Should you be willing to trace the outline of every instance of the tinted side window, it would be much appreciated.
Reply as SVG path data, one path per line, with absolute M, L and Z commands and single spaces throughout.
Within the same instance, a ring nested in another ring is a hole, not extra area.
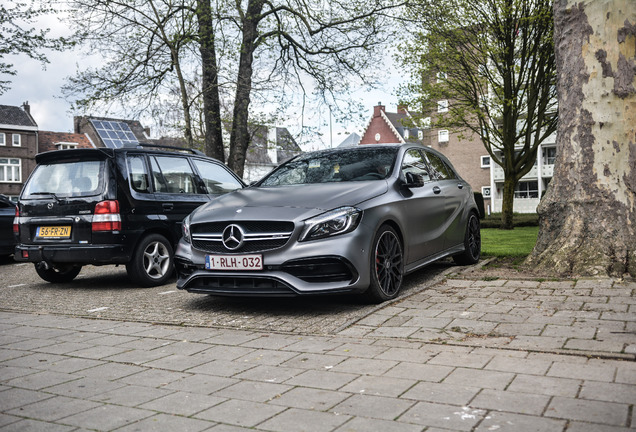
M 201 160 L 193 159 L 193 161 L 202 179 L 208 194 L 220 194 L 227 193 L 242 187 L 238 180 L 229 172 L 224 167 L 217 164 Z
M 427 152 L 426 154 L 432 169 L 434 177 L 440 180 L 448 179 L 452 179 L 457 178 L 455 174 L 447 165 L 443 160 L 436 155 L 432 153 Z
M 194 174 L 191 167 L 186 158 L 180 157 L 173 157 L 156 156 L 151 158 L 152 160 L 154 186 L 157 192 L 170 193 L 197 193 L 194 181 Z
M 418 175 L 422 177 L 424 182 L 427 182 L 431 180 L 429 173 L 429 169 L 427 164 L 423 156 L 419 150 L 415 149 L 410 149 L 405 153 L 401 169 L 404 176 L 408 173 L 412 173 Z
M 144 155 L 131 155 L 128 157 L 129 175 L 132 188 L 134 191 L 142 193 L 150 193 L 150 188 L 149 177 L 147 172 Z

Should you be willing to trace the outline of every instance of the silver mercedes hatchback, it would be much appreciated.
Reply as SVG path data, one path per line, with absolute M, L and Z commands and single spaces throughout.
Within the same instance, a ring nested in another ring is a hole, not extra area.
M 336 293 L 362 293 L 372 302 L 381 302 L 398 296 L 404 275 L 441 258 L 451 256 L 460 266 L 479 262 L 481 247 L 479 213 L 471 187 L 461 178 L 443 155 L 429 148 L 413 144 L 398 145 L 368 145 L 306 153 L 282 164 L 253 186 L 220 197 L 194 211 L 183 221 L 183 235 L 177 247 L 175 261 L 178 276 L 177 287 L 191 292 L 227 296 L 285 296 Z

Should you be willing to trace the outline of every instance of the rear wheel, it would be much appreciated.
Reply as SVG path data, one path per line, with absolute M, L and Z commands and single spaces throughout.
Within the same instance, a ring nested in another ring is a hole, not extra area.
M 130 278 L 139 285 L 145 287 L 157 286 L 165 284 L 172 274 L 173 270 L 173 250 L 169 241 L 163 236 L 159 234 L 152 234 L 143 238 L 137 247 L 131 261 L 126 266 L 127 271 Z
M 468 219 L 466 229 L 464 244 L 465 250 L 460 254 L 453 256 L 455 262 L 460 265 L 469 265 L 477 263 L 479 261 L 481 253 L 481 247 L 480 224 L 479 219 L 475 213 L 471 213 Z
M 371 302 L 378 303 L 397 297 L 402 283 L 403 275 L 403 251 L 401 242 L 397 234 L 394 229 L 384 224 L 375 235 L 371 252 L 370 275 L 371 282 L 369 287 L 365 293 L 366 298 Z
M 40 263 L 35 263 L 35 269 L 38 275 L 45 281 L 53 283 L 62 283 L 71 281 L 80 273 L 82 266 L 72 265 L 58 265 L 54 267 L 50 267 Z

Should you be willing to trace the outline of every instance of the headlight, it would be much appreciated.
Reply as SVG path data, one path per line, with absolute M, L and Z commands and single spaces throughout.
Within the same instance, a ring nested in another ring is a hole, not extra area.
M 183 238 L 187 243 L 191 243 L 190 224 L 190 217 L 189 215 L 183 220 L 182 225 L 182 234 Z
M 313 240 L 347 233 L 353 231 L 357 226 L 361 218 L 362 211 L 353 207 L 342 207 L 330 211 L 305 221 L 305 227 L 300 236 L 299 241 Z

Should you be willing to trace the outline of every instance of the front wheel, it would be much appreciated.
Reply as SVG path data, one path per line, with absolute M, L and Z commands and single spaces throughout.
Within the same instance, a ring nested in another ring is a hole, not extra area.
M 72 281 L 81 271 L 82 266 L 72 265 L 63 265 L 52 267 L 46 266 L 40 263 L 35 263 L 35 269 L 38 275 L 45 281 L 53 283 L 63 283 Z
M 140 286 L 145 287 L 159 286 L 165 284 L 173 272 L 173 250 L 171 244 L 164 236 L 157 234 L 152 234 L 143 238 L 137 247 L 130 262 L 126 266 L 129 277 Z
M 465 235 L 464 244 L 465 251 L 460 254 L 453 256 L 455 263 L 462 265 L 469 265 L 477 263 L 479 261 L 481 254 L 481 245 L 480 224 L 479 219 L 475 213 L 471 213 L 468 219 Z
M 401 242 L 395 230 L 389 226 L 383 225 L 375 235 L 371 252 L 370 273 L 371 282 L 369 287 L 365 292 L 366 299 L 374 303 L 378 303 L 395 298 L 398 294 L 402 283 L 403 273 L 403 251 Z

